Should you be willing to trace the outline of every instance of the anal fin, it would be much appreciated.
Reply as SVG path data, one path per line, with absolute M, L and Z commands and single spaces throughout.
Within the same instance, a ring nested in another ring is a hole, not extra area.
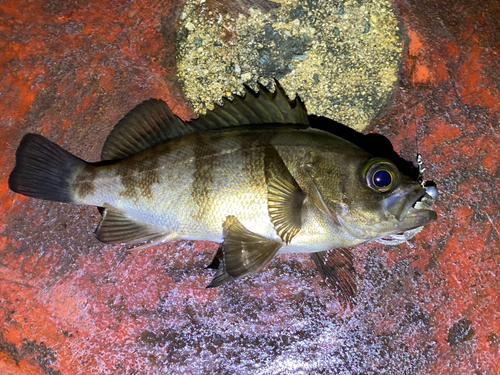
M 219 267 L 213 281 L 206 287 L 215 287 L 251 273 L 259 272 L 275 255 L 282 246 L 283 242 L 268 239 L 250 231 L 243 226 L 234 216 L 228 216 L 223 226 L 224 232 L 224 239 L 221 245 L 222 253 L 222 258 L 216 257 L 219 262 Z
M 324 281 L 330 289 L 334 292 L 340 303 L 344 306 L 352 306 L 355 302 L 355 298 L 357 289 L 355 279 L 355 270 L 353 264 L 352 254 L 350 250 L 345 248 L 335 248 L 327 251 L 312 253 L 311 256 Z
M 166 231 L 151 224 L 132 218 L 127 214 L 113 207 L 105 207 L 103 212 L 101 220 L 94 234 L 97 239 L 104 243 L 113 244 L 122 243 L 131 246 L 140 245 L 134 248 L 134 250 L 141 249 L 171 241 L 176 237 L 175 233 Z

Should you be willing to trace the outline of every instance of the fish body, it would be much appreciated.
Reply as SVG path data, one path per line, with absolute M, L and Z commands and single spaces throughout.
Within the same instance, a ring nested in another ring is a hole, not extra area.
M 135 218 L 165 229 L 179 239 L 223 241 L 223 224 L 229 214 L 236 217 L 249 230 L 269 239 L 281 240 L 269 217 L 266 174 L 266 157 L 281 158 L 285 166 L 306 196 L 312 194 L 308 176 L 304 167 L 313 152 L 320 153 L 329 159 L 333 181 L 331 186 L 340 186 L 342 179 L 347 182 L 351 173 L 350 169 L 338 167 L 347 164 L 352 157 L 370 159 L 370 155 L 359 150 L 352 144 L 332 135 L 312 129 L 276 128 L 257 132 L 240 129 L 207 133 L 199 133 L 177 138 L 112 165 L 97 167 L 91 173 L 87 169 L 75 177 L 73 185 L 75 203 L 92 205 L 102 207 L 111 206 Z M 286 252 L 314 252 L 342 246 L 353 246 L 367 240 L 351 237 L 328 215 L 323 214 L 311 199 L 304 199 L 302 209 L 297 213 L 301 215 L 301 229 L 288 245 L 284 245 L 279 251 Z M 342 192 L 337 188 L 340 200 Z
M 177 239 L 218 241 L 221 245 L 212 267 L 219 269 L 210 286 L 216 286 L 260 269 L 276 254 L 284 252 L 310 252 L 324 277 L 333 277 L 340 281 L 340 293 L 349 294 L 345 287 L 353 288 L 353 278 L 337 274 L 342 267 L 353 268 L 350 253 L 339 249 L 415 231 L 437 217 L 431 209 L 432 199 L 420 184 L 403 175 L 391 161 L 377 157 L 342 138 L 310 126 L 306 112 L 300 101 L 290 101 L 278 85 L 274 94 L 261 87 L 259 95 L 248 89 L 245 97 L 238 97 L 191 123 L 184 123 L 172 114 L 164 102 L 152 100 L 142 103 L 121 120 L 105 142 L 102 154 L 103 162 L 87 164 L 39 135 L 26 135 L 18 149 L 16 166 L 9 179 L 11 190 L 33 197 L 70 203 L 92 205 L 104 208 L 103 217 L 95 233 L 97 238 L 106 243 L 125 243 L 130 245 L 157 244 Z M 324 258 L 329 253 L 337 263 Z

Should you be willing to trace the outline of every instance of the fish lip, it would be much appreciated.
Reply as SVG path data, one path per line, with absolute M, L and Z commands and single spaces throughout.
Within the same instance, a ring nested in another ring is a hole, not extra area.
M 406 216 L 416 217 L 420 219 L 418 225 L 411 229 L 424 225 L 437 219 L 437 213 L 433 210 L 431 208 L 434 200 L 432 196 L 428 194 L 424 188 L 418 192 L 413 199 L 409 202 L 408 207 L 408 212 Z M 423 203 L 427 208 L 415 208 L 418 202 L 422 202 L 424 199 L 428 202 Z

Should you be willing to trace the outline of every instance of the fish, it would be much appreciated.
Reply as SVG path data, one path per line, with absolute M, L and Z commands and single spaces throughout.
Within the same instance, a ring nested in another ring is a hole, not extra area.
M 210 240 L 220 244 L 213 261 L 207 268 L 216 270 L 209 287 L 215 287 L 259 271 L 280 253 L 309 253 L 324 280 L 342 304 L 350 304 L 355 300 L 356 286 L 352 247 L 372 241 L 395 245 L 411 238 L 427 224 L 438 218 L 432 206 L 436 188 L 427 192 L 425 185 L 401 172 L 397 162 L 365 150 L 376 143 L 373 137 L 362 147 L 336 134 L 329 120 L 308 114 L 304 104 L 297 95 L 292 101 L 276 80 L 274 93 L 258 83 L 258 92 L 245 85 L 244 94 L 223 99 L 214 109 L 192 121 L 183 121 L 173 113 L 163 100 L 151 99 L 142 102 L 123 117 L 110 132 L 103 145 L 100 162 L 85 162 L 39 134 L 25 134 L 16 152 L 16 164 L 7 181 L 12 191 L 29 197 L 65 203 L 97 206 L 101 211 L 102 217 L 94 234 L 99 241 L 109 244 L 123 244 L 130 248 L 144 248 L 178 240 Z

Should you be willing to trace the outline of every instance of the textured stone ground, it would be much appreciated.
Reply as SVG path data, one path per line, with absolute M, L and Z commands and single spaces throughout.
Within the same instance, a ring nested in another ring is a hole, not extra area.
M 163 98 L 184 120 L 192 116 L 175 76 L 175 24 L 183 5 L 178 1 L 112 1 L 107 4 L 96 1 L 5 1 L 0 3 L 0 282 L 0 373 L 25 374 L 117 373 L 186 374 L 362 374 L 379 373 L 424 374 L 500 374 L 500 199 L 499 137 L 500 109 L 500 6 L 498 1 L 394 1 L 406 34 L 403 66 L 398 88 L 383 115 L 368 128 L 386 135 L 406 159 L 413 159 L 419 149 L 426 165 L 426 178 L 436 181 L 441 192 L 436 207 L 440 218 L 406 244 L 395 247 L 372 244 L 354 250 L 358 281 L 358 305 L 347 312 L 338 305 L 306 256 L 292 255 L 278 257 L 260 274 L 217 289 L 204 289 L 212 275 L 204 269 L 218 246 L 208 242 L 178 242 L 130 254 L 117 247 L 104 246 L 91 236 L 99 216 L 96 209 L 33 200 L 11 193 L 7 186 L 7 177 L 13 167 L 15 149 L 26 132 L 40 133 L 86 160 L 97 161 L 105 137 L 115 123 L 136 104 L 151 97 Z

